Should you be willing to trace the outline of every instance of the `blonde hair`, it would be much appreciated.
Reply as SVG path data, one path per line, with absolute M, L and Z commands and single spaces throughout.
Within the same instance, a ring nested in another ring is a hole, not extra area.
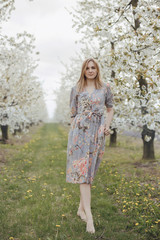
M 79 92 L 83 91 L 84 88 L 87 84 L 87 80 L 85 74 L 85 72 L 89 62 L 92 61 L 94 63 L 97 70 L 97 75 L 95 79 L 95 88 L 98 89 L 102 87 L 103 86 L 103 82 L 101 81 L 100 74 L 100 69 L 98 64 L 95 59 L 91 58 L 89 58 L 85 60 L 82 65 L 81 74 L 79 79 L 76 85 L 77 85 L 77 91 Z

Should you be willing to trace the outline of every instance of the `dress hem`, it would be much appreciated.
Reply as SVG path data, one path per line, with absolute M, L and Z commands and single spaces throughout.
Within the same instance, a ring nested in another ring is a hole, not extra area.
M 83 183 L 88 184 L 92 184 L 93 182 L 94 181 L 90 182 L 85 182 L 87 181 L 83 182 L 76 182 L 66 181 L 66 183 L 79 184 L 85 184 Z

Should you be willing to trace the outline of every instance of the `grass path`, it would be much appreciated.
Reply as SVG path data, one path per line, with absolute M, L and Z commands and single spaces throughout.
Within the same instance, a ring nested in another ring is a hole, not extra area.
M 79 203 L 79 185 L 65 182 L 66 158 L 66 153 L 68 133 L 68 128 L 59 124 L 46 124 L 41 127 L 33 134 L 29 142 L 18 146 L 14 145 L 0 145 L 4 149 L 8 148 L 13 153 L 8 156 L 7 163 L 1 164 L 0 177 L 0 240 L 84 240 L 95 239 L 118 240 L 135 240 L 142 239 L 147 240 L 156 239 L 160 239 L 158 234 L 160 225 L 160 220 L 158 219 L 159 211 L 158 199 L 159 193 L 159 162 L 154 163 L 146 169 L 143 162 L 140 162 L 141 151 L 139 146 L 135 142 L 131 142 L 126 138 L 121 142 L 117 148 L 107 148 L 102 162 L 92 187 L 92 211 L 95 224 L 96 234 L 92 235 L 85 232 L 86 228 L 86 224 L 80 220 L 76 214 Z M 141 205 L 144 201 L 143 190 L 146 196 L 148 206 L 152 207 L 155 210 L 148 212 L 148 208 L 144 211 L 145 206 Z M 141 189 L 142 182 L 148 185 L 144 188 L 149 190 Z M 132 203 L 135 198 L 138 206 Z M 157 152 L 157 157 L 160 158 L 160 152 Z M 154 171 L 154 178 L 151 179 L 151 175 Z M 137 168 L 137 164 L 141 164 L 141 168 Z M 151 189 L 155 187 L 155 191 Z M 147 219 L 150 222 L 146 223 Z

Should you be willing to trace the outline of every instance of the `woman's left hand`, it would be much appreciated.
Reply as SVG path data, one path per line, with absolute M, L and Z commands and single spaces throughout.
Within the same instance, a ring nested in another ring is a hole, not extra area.
M 104 133 L 106 136 L 110 135 L 110 131 L 109 127 L 105 124 L 104 129 Z

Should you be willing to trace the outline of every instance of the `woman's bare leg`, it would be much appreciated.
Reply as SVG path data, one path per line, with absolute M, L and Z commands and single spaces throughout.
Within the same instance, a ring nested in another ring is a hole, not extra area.
M 86 222 L 87 219 L 86 216 L 83 204 L 82 199 L 81 193 L 80 195 L 80 202 L 79 207 L 77 213 L 77 215 L 81 217 L 82 220 Z
M 87 224 L 86 231 L 91 233 L 95 233 L 95 227 L 94 229 L 93 219 L 91 211 L 91 184 L 80 184 L 80 189 L 82 202 L 86 216 Z

